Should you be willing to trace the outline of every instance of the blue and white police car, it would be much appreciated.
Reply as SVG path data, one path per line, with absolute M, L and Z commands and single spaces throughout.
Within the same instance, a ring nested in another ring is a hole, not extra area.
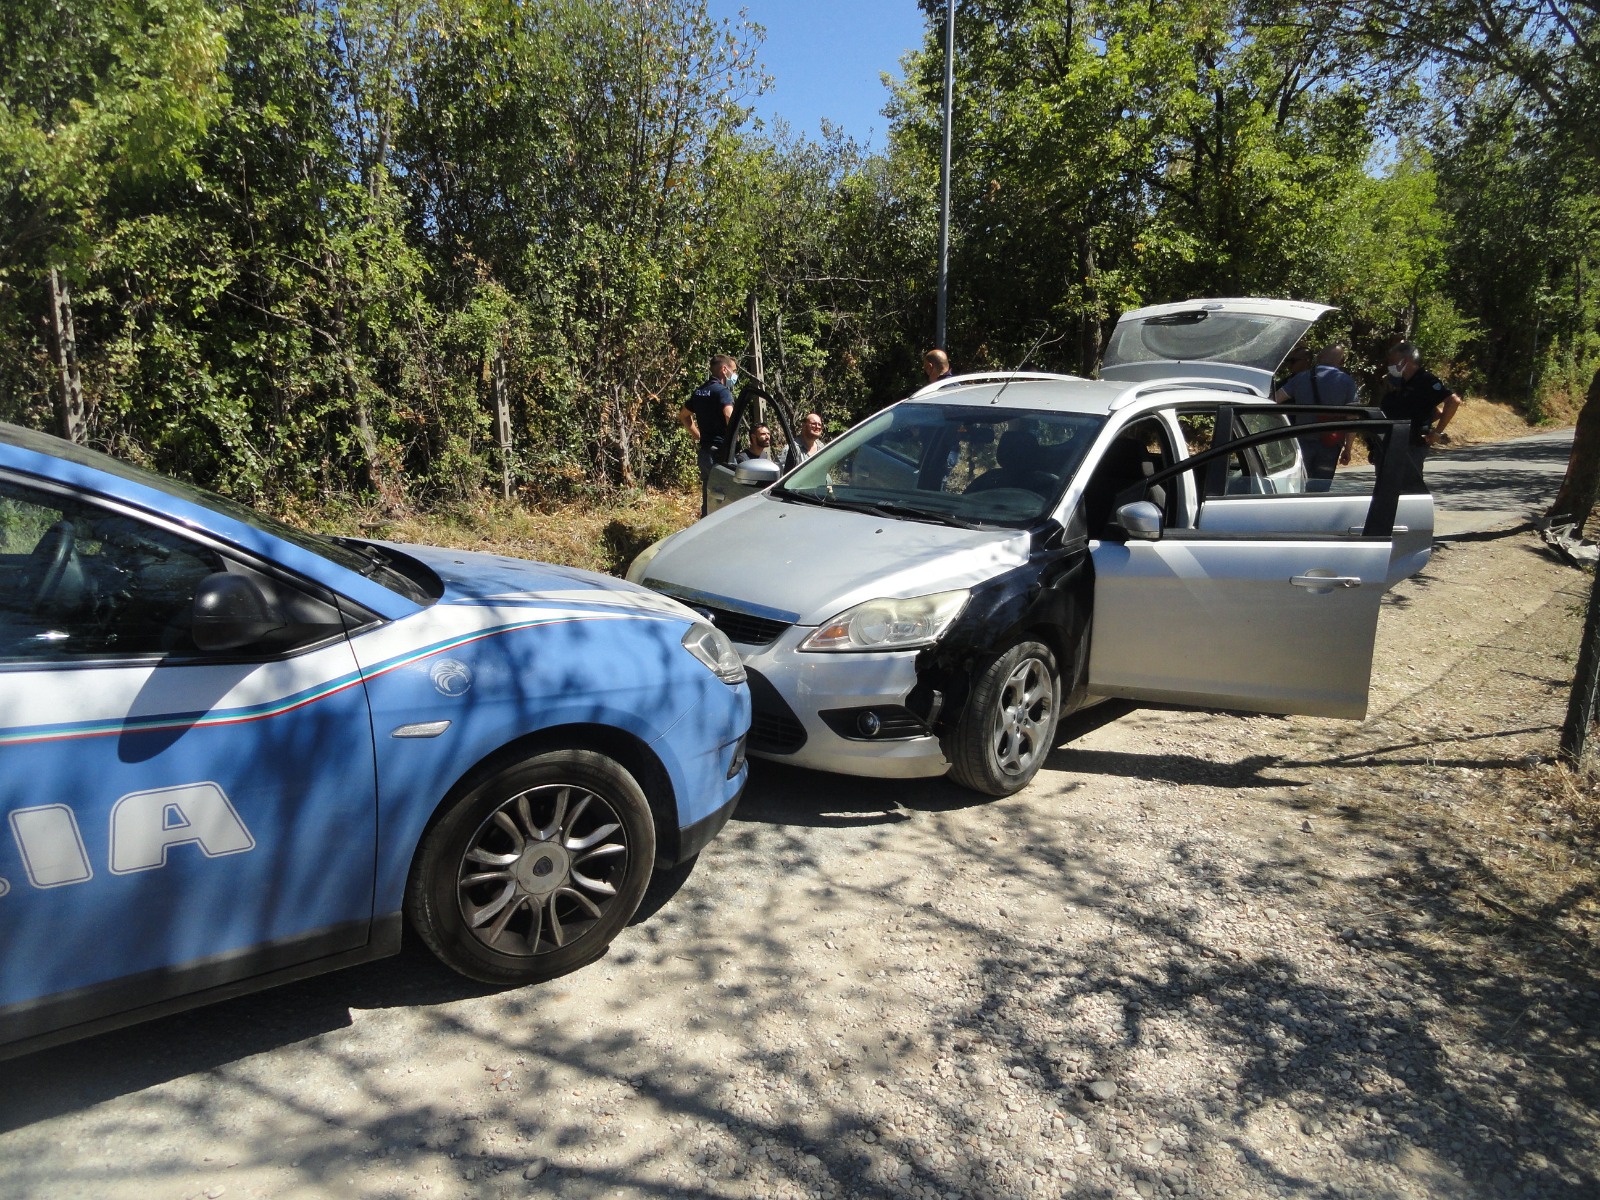
M 398 950 L 404 920 L 447 965 L 474 979 L 508 986 L 550 978 L 594 960 L 636 911 L 653 869 L 693 857 L 728 820 L 745 782 L 750 699 L 740 659 L 724 635 L 672 599 L 592 573 L 482 554 L 310 536 L 201 491 L 43 434 L 0 423 L 0 1058 Z

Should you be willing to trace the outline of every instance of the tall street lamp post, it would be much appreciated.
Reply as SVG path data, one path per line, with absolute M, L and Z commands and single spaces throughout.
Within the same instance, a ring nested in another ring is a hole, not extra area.
M 935 345 L 942 349 L 946 348 L 946 334 L 948 303 L 948 277 L 951 156 L 953 99 L 953 75 L 955 0 L 947 0 L 944 75 L 944 90 L 938 273 Z

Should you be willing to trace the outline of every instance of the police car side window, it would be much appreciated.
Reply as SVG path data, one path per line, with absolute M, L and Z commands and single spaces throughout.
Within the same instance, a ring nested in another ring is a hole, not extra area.
M 161 527 L 66 495 L 0 479 L 0 663 L 182 655 L 195 652 L 189 633 L 190 608 L 198 581 L 224 568 L 220 554 Z

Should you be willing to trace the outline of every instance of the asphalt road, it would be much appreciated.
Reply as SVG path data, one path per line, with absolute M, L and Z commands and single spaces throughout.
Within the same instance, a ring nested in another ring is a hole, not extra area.
M 1570 454 L 1574 430 L 1566 429 L 1495 443 L 1437 451 L 1427 462 L 1424 475 L 1433 491 L 1436 504 L 1435 534 L 1446 539 L 1526 521 L 1543 512 L 1558 491 Z

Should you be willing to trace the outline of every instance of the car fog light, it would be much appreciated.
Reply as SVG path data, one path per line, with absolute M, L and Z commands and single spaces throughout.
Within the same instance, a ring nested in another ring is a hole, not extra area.
M 861 714 L 857 721 L 858 728 L 865 737 L 875 737 L 880 732 L 882 725 L 881 720 L 875 712 L 868 711 Z

